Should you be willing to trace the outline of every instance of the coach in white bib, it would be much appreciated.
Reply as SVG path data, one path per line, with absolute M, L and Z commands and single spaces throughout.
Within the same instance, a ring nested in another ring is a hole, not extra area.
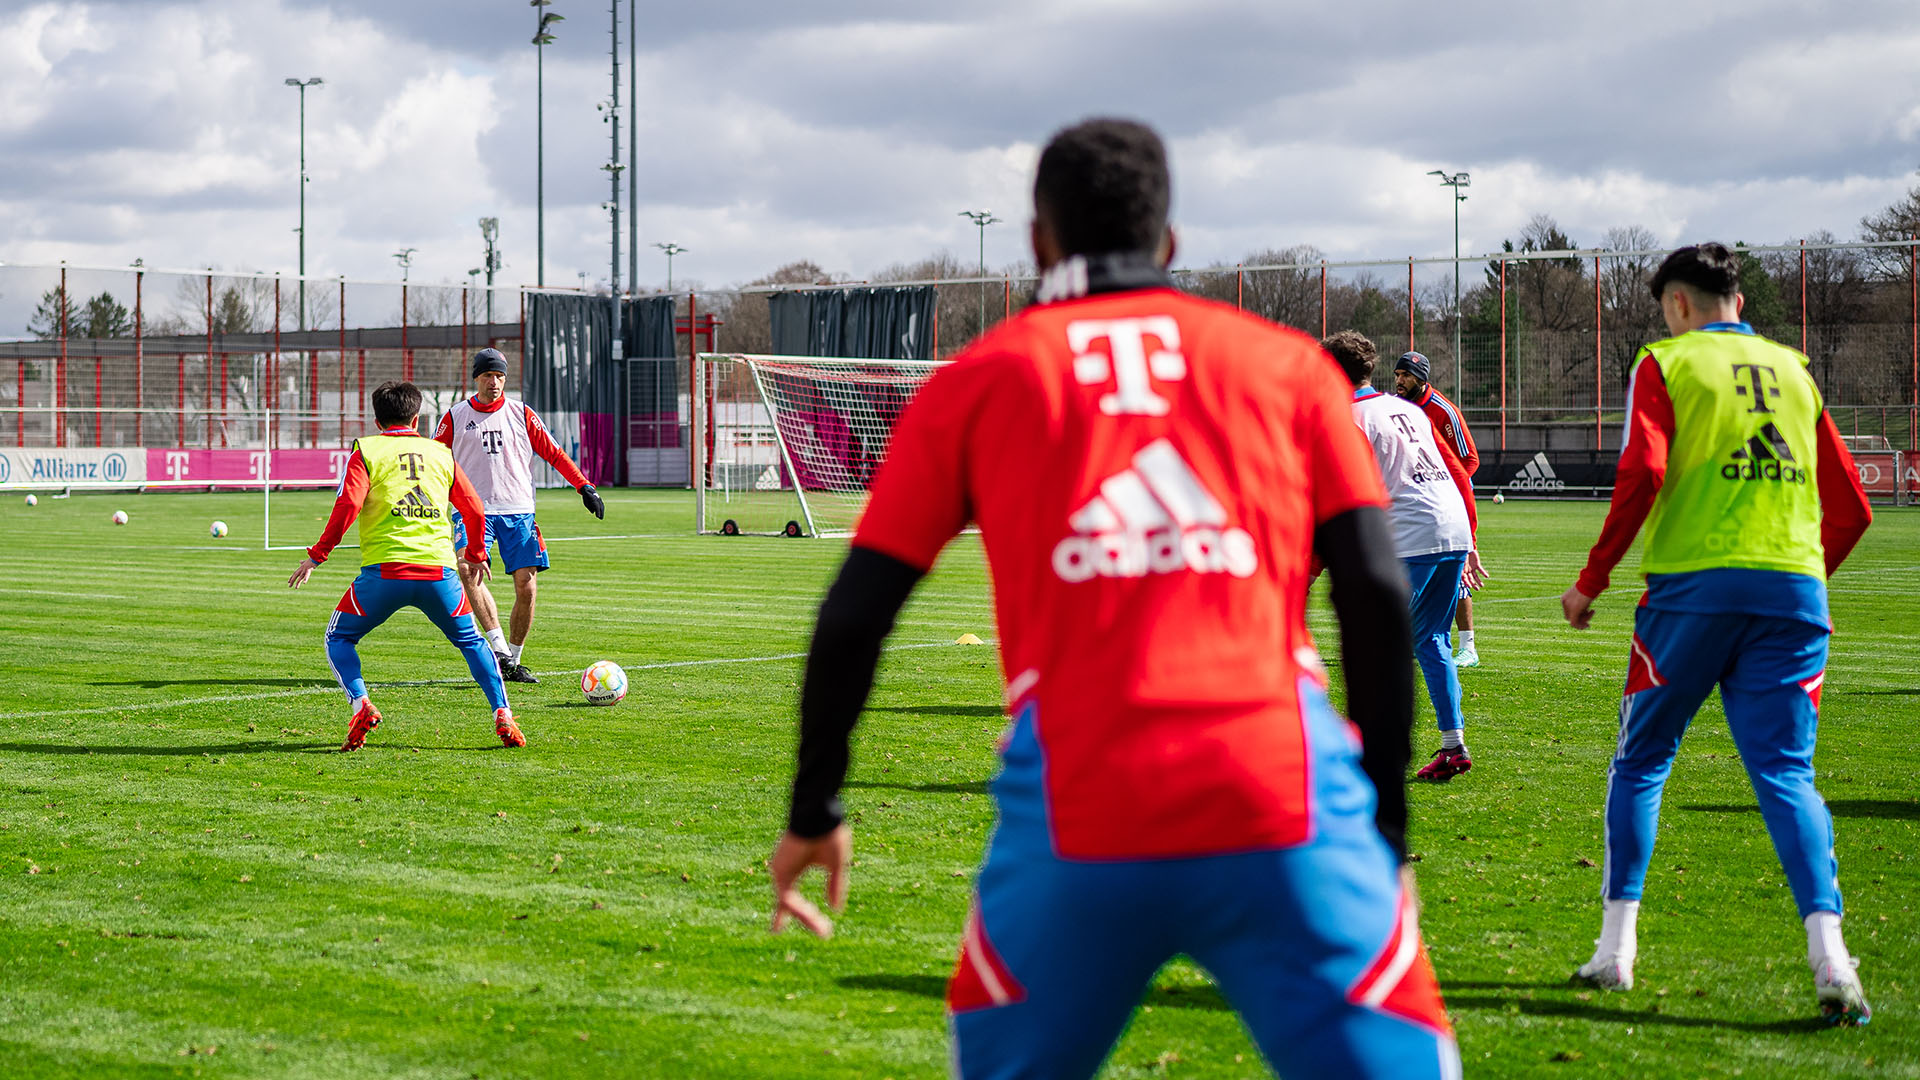
M 489 559 L 497 542 L 505 569 L 513 576 L 515 595 L 508 635 L 503 635 L 495 602 L 482 577 L 461 566 L 462 582 L 481 630 L 496 654 L 503 676 L 511 682 L 538 682 L 520 661 L 535 609 L 536 575 L 550 564 L 536 520 L 532 462 L 536 453 L 578 490 L 587 509 L 604 519 L 604 503 L 583 473 L 551 436 L 536 414 L 523 403 L 506 400 L 507 365 L 504 355 L 490 347 L 474 355 L 472 369 L 476 393 L 444 413 L 433 437 L 451 448 L 457 464 L 477 489 L 485 508 L 485 536 Z M 466 523 L 455 515 L 456 547 L 464 544 Z

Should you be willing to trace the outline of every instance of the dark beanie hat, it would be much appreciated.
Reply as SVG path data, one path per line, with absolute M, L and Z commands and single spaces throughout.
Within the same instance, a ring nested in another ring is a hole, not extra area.
M 472 363 L 471 377 L 477 377 L 481 374 L 490 372 L 507 373 L 508 367 L 505 357 L 498 349 L 487 348 L 475 353 Z
M 1406 371 L 1422 382 L 1430 382 L 1430 360 L 1424 355 L 1416 351 L 1410 351 L 1400 356 L 1394 367 L 1395 371 Z

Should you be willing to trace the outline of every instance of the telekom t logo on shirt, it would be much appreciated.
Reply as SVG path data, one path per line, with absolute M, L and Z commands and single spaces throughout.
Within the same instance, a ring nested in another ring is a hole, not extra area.
M 1067 324 L 1067 339 L 1073 354 L 1073 373 L 1080 385 L 1114 385 L 1114 391 L 1101 396 L 1098 403 L 1102 412 L 1111 416 L 1135 415 L 1164 416 L 1171 410 L 1169 401 L 1154 391 L 1153 381 L 1174 382 L 1186 378 L 1188 365 L 1181 351 L 1179 326 L 1173 317 L 1163 315 L 1147 317 L 1073 321 Z M 1106 352 L 1088 351 L 1094 343 L 1103 340 L 1107 343 Z M 1149 352 L 1148 339 L 1153 339 L 1159 347 Z

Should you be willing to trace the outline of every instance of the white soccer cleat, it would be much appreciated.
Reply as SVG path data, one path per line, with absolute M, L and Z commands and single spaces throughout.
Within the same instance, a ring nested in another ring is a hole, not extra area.
M 1467 645 L 1454 655 L 1454 661 L 1457 668 L 1478 667 L 1480 662 L 1475 646 Z
M 1815 972 L 1816 993 L 1823 1016 L 1828 1024 L 1836 1026 L 1864 1026 L 1870 1022 L 1872 1011 L 1864 996 L 1863 986 L 1857 974 L 1858 958 L 1850 958 L 1850 963 L 1836 964 L 1830 960 L 1823 960 Z
M 1634 982 L 1631 960 L 1622 960 L 1616 956 L 1594 957 L 1575 971 L 1574 980 L 1604 990 L 1631 990 Z

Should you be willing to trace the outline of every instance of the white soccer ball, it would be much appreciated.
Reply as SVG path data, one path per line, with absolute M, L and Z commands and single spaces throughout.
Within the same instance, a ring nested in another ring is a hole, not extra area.
M 223 538 L 227 536 L 229 532 L 229 527 L 224 521 L 216 520 L 211 523 L 209 531 L 212 538 Z
M 583 693 L 590 704 L 598 706 L 611 706 L 624 699 L 628 691 L 628 684 L 625 672 L 617 663 L 602 660 L 594 663 L 584 670 L 581 677 L 581 685 Z
M 25 496 L 25 504 L 29 507 L 37 506 L 38 500 L 36 495 L 30 493 Z
M 1497 504 L 1502 504 L 1505 500 L 1503 493 L 1496 493 L 1493 497 L 1492 501 Z
M 117 510 L 112 515 L 112 522 L 116 525 L 124 525 L 128 523 L 129 517 L 125 511 Z

